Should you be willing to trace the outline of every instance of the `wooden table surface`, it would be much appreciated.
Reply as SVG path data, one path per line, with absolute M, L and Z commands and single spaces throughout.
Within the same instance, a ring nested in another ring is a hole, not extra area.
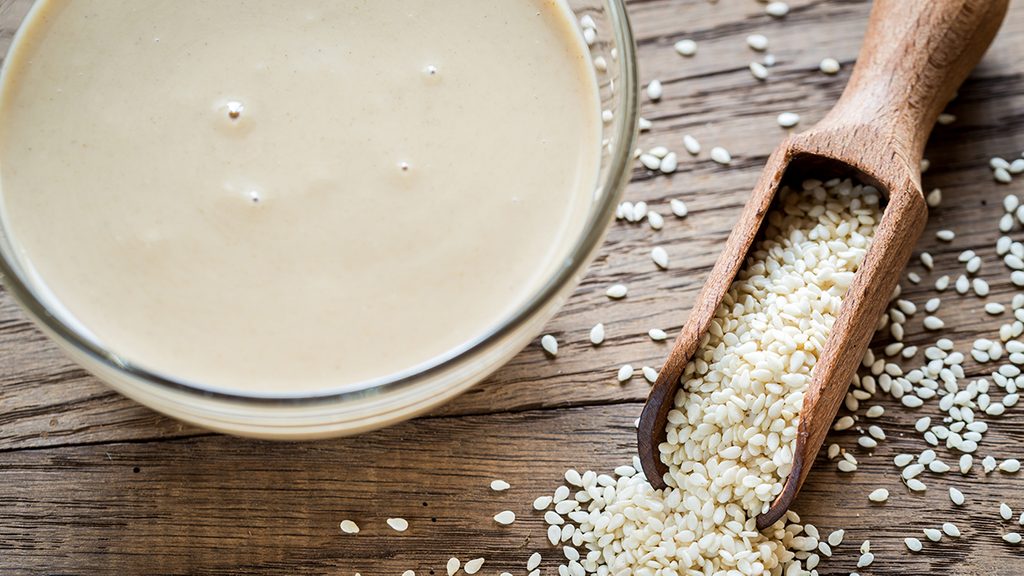
M 607 472 L 630 458 L 635 448 L 634 423 L 649 387 L 640 376 L 621 386 L 614 377 L 620 364 L 658 366 L 670 346 L 647 338 L 650 327 L 678 332 L 767 155 L 784 134 L 774 118 L 782 111 L 799 112 L 804 128 L 824 116 L 848 78 L 865 26 L 869 3 L 855 0 L 794 0 L 788 17 L 775 21 L 753 0 L 637 0 L 630 5 L 644 82 L 659 77 L 666 87 L 663 101 L 642 107 L 655 128 L 641 137 L 641 146 L 665 145 L 680 152 L 681 169 L 669 178 L 637 168 L 625 197 L 645 201 L 667 217 L 664 230 L 616 221 L 586 279 L 547 330 L 561 341 L 557 359 L 548 359 L 535 342 L 489 380 L 440 410 L 418 420 L 355 438 L 293 444 L 245 440 L 213 434 L 167 419 L 116 394 L 62 356 L 3 293 L 0 303 L 0 574 L 402 574 L 442 574 L 448 557 L 488 559 L 482 574 L 523 573 L 526 559 L 536 549 L 544 554 L 544 574 L 554 574 L 561 552 L 546 545 L 544 521 L 529 506 L 536 496 L 552 492 L 568 466 Z M 1022 574 L 1024 547 L 1002 543 L 999 501 L 1024 511 L 1024 474 L 924 474 L 928 492 L 911 494 L 900 482 L 892 455 L 926 448 L 912 424 L 921 415 L 939 415 L 934 401 L 914 411 L 887 397 L 877 398 L 888 439 L 871 451 L 856 448 L 856 432 L 834 433 L 830 439 L 855 453 L 862 465 L 854 474 L 841 474 L 821 457 L 795 508 L 823 530 L 846 528 L 846 541 L 818 574 L 847 574 L 854 569 L 860 542 L 869 538 L 877 561 L 860 574 Z M 980 275 L 993 285 L 988 300 L 1007 303 L 1016 292 L 994 250 L 1003 194 L 1024 194 L 1024 175 L 1008 185 L 996 184 L 987 165 L 990 156 L 1018 157 L 1024 148 L 1024 4 L 1016 1 L 992 49 L 949 109 L 957 121 L 936 129 L 926 155 L 931 160 L 924 187 L 943 189 L 943 204 L 934 210 L 920 248 L 935 255 L 935 272 L 910 264 L 924 279 L 919 287 L 904 281 L 907 297 L 920 305 L 933 296 L 934 278 L 963 271 L 956 254 L 973 248 L 986 260 Z M 940 313 L 960 351 L 968 352 L 975 337 L 992 337 L 1005 318 L 985 315 L 982 299 L 946 291 Z M 1024 458 L 1024 409 L 1017 407 L 991 423 L 978 455 Z M 928 554 L 910 554 L 901 541 L 947 519 L 959 524 L 963 537 L 927 545 Z M 743 39 L 756 31 L 768 35 L 777 63 L 764 83 L 753 78 L 746 66 L 757 57 Z M 711 163 L 706 152 L 713 144 L 728 147 L 735 159 L 728 169 Z M 907 343 L 927 345 L 936 338 L 922 329 L 919 316 L 908 324 Z M 654 243 L 668 249 L 672 269 L 659 272 L 648 257 Z M 685 36 L 700 42 L 697 56 L 682 59 L 671 46 Z M 700 139 L 706 149 L 696 160 L 683 152 L 681 138 L 688 132 Z M 615 281 L 630 285 L 629 298 L 611 303 L 603 293 Z M 588 343 L 589 328 L 605 322 L 609 339 L 596 349 Z M 498 527 L 490 517 L 505 508 L 516 511 L 520 519 L 511 527 Z M 816 69 L 823 57 L 834 57 L 844 65 L 837 76 L 826 76 Z M 682 220 L 669 216 L 668 200 L 685 199 L 691 214 Z M 410 531 L 398 536 L 383 523 L 391 515 L 409 519 Z M 945 492 L 953 484 L 965 491 L 968 505 L 955 510 Z M 893 494 L 885 505 L 868 505 L 867 493 L 884 486 Z M 337 527 L 342 519 L 357 520 L 363 532 L 344 536 Z M 494 494 L 487 486 L 496 477 L 512 483 L 512 490 Z M 955 242 L 940 243 L 933 234 L 944 227 L 957 231 Z M 994 367 L 966 361 L 968 375 L 985 375 Z M 957 455 L 942 450 L 939 456 L 953 464 Z

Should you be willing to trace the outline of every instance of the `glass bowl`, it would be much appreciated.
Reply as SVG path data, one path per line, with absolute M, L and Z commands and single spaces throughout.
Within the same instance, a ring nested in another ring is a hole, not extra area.
M 7 291 L 37 323 L 73 360 L 127 397 L 170 416 L 201 427 L 230 434 L 273 439 L 295 440 L 347 435 L 384 427 L 419 415 L 459 395 L 503 365 L 534 339 L 578 284 L 603 238 L 628 179 L 636 140 L 639 91 L 634 41 L 623 0 L 566 0 L 578 19 L 589 17 L 596 26 L 597 36 L 588 38 L 593 60 L 603 59 L 607 69 L 597 76 L 603 109 L 612 112 L 612 120 L 603 124 L 604 138 L 598 186 L 584 227 L 561 265 L 522 306 L 483 335 L 416 370 L 347 387 L 342 393 L 257 395 L 227 392 L 149 372 L 120 359 L 114 351 L 103 349 L 49 309 L 39 287 L 20 267 L 8 231 L 0 225 L 0 271 Z M 0 9 L 0 53 L 6 54 L 15 32 L 28 14 L 34 1 L 5 2 Z

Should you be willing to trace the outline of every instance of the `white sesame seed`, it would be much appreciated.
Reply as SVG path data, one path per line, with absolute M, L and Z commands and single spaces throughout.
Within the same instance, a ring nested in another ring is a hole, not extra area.
M 515 522 L 516 517 L 515 513 L 511 511 L 507 510 L 498 513 L 494 517 L 494 521 L 502 525 L 510 525 Z
M 819 63 L 819 68 L 823 73 L 831 75 L 837 74 L 841 68 L 840 63 L 836 59 L 832 58 L 825 58 Z
M 721 147 L 715 147 L 711 149 L 710 155 L 713 161 L 719 164 L 726 165 L 730 164 L 732 160 L 730 153 L 725 148 Z
M 629 380 L 633 377 L 634 373 L 634 369 L 631 365 L 627 364 L 620 367 L 617 373 L 617 378 L 619 382 L 625 382 Z
M 407 530 L 409 526 L 408 521 L 402 518 L 389 518 L 385 521 L 392 529 L 399 532 L 403 532 Z
M 868 552 L 861 555 L 857 563 L 857 567 L 860 568 L 866 567 L 871 565 L 874 559 L 874 554 Z
M 1008 170 L 1003 168 L 996 168 L 993 172 L 994 179 L 998 182 L 1003 184 L 1007 184 L 1012 182 L 1012 177 Z
M 794 126 L 799 123 L 801 117 L 797 114 L 792 112 L 782 112 L 777 117 L 777 121 L 780 126 L 785 128 L 789 128 Z
M 944 322 L 939 318 L 935 316 L 925 316 L 923 323 L 924 327 L 929 330 L 933 330 L 933 331 L 942 329 L 944 326 Z
M 985 304 L 985 310 L 987 314 L 993 315 L 997 315 L 1002 314 L 1005 310 L 1005 305 L 995 302 L 990 302 Z
M 647 97 L 652 101 L 656 102 L 662 98 L 663 92 L 663 88 L 661 82 L 658 80 L 652 80 L 648 85 L 646 89 Z
M 654 155 L 648 153 L 644 153 L 639 156 L 639 162 L 646 168 L 650 170 L 660 170 L 661 163 L 661 159 Z
M 640 116 L 638 119 L 638 127 L 639 131 L 644 132 L 651 130 L 653 127 L 653 123 L 649 120 Z
M 647 220 L 650 227 L 654 230 L 662 230 L 664 223 L 664 219 L 661 214 L 655 211 L 648 211 L 647 216 Z
M 413 570 L 407 570 L 402 573 L 402 576 L 415 576 L 415 571 Z
M 620 299 L 625 297 L 628 293 L 628 289 L 625 285 L 621 284 L 615 284 L 608 288 L 606 292 L 606 296 L 612 299 Z
M 649 330 L 648 334 L 651 340 L 660 342 L 666 340 L 668 337 L 667 333 L 663 330 L 656 328 Z
M 965 501 L 965 497 L 961 491 L 954 487 L 949 487 L 949 496 L 951 501 L 957 506 L 963 505 Z
M 648 366 L 643 366 L 641 370 L 644 377 L 649 383 L 655 383 L 657 380 L 659 372 L 653 368 Z
M 942 529 L 945 534 L 951 537 L 960 537 L 961 533 L 959 529 L 955 524 L 948 522 L 942 524 Z
M 697 51 L 697 43 L 691 39 L 684 39 L 674 43 L 674 48 L 677 53 L 683 56 L 693 56 Z
M 685 218 L 688 214 L 688 208 L 683 200 L 676 199 L 672 199 L 670 202 L 671 211 L 672 211 L 674 215 L 680 218 Z
M 482 567 L 485 561 L 485 558 L 475 558 L 477 559 L 470 560 L 465 563 L 463 569 L 465 573 L 471 575 L 477 573 Z
M 911 491 L 920 492 L 926 491 L 927 487 L 923 482 L 915 478 L 913 479 L 907 480 L 906 485 Z
M 888 489 L 880 488 L 873 491 L 869 494 L 868 499 L 872 502 L 880 503 L 884 502 L 888 500 L 889 494 Z
M 746 37 L 746 44 L 752 49 L 756 51 L 763 51 L 767 49 L 768 45 L 768 41 L 767 37 L 761 34 L 751 34 Z
M 497 479 L 499 480 L 493 480 L 490 484 L 490 489 L 493 491 L 503 491 L 507 490 L 511 487 L 509 483 L 503 480 Z
M 548 527 L 548 531 L 547 535 L 549 541 L 553 546 L 556 545 L 560 542 L 561 534 L 561 529 L 556 525 L 551 525 Z
M 854 421 L 852 417 L 848 416 L 843 416 L 836 421 L 832 429 L 836 431 L 841 431 L 846 430 L 853 427 Z
M 659 168 L 660 172 L 667 174 L 673 173 L 677 170 L 678 164 L 678 157 L 674 152 L 670 152 L 662 159 Z
M 941 189 L 935 188 L 928 193 L 926 197 L 926 202 L 929 207 L 937 207 L 941 204 L 942 198 L 942 194 Z
M 686 151 L 692 155 L 696 155 L 700 153 L 701 149 L 701 146 L 698 140 L 693 136 L 689 134 L 683 135 L 683 144 Z
M 350 520 L 343 520 L 340 524 L 340 528 L 343 533 L 348 534 L 354 534 L 359 533 L 360 529 L 358 525 L 354 522 Z
M 1001 503 L 999 507 L 999 514 L 1003 520 L 1010 520 L 1013 515 L 1011 507 L 1005 503 Z
M 908 549 L 914 552 L 919 552 L 923 549 L 923 545 L 919 539 L 910 537 L 904 539 L 904 543 Z
M 659 268 L 666 269 L 669 267 L 669 257 L 666 250 L 662 247 L 659 246 L 652 249 L 651 257 L 654 262 Z
M 835 547 L 839 546 L 842 542 L 845 534 L 844 530 L 840 529 L 830 533 L 827 540 L 830 546 Z
M 951 230 L 944 229 L 936 232 L 936 238 L 942 241 L 951 242 L 955 237 L 955 233 Z
M 781 18 L 787 15 L 789 11 L 789 7 L 787 3 L 779 1 L 768 2 L 765 8 L 765 12 L 770 16 L 777 18 Z
M 927 528 L 922 530 L 927 539 L 936 542 L 940 541 L 942 536 L 942 532 L 937 529 L 933 529 Z
M 530 557 L 527 562 L 526 567 L 527 571 L 531 571 L 539 567 L 542 561 L 542 557 L 540 553 L 534 552 Z
M 557 339 L 552 335 L 548 334 L 541 337 L 541 345 L 545 352 L 552 356 L 552 357 L 557 356 L 558 350 L 558 344 Z
M 842 472 L 853 472 L 857 470 L 857 465 L 845 460 L 840 460 L 837 464 L 837 469 Z
M 1009 473 L 1015 473 L 1021 470 L 1021 463 L 1016 459 L 1009 459 L 1002 461 L 998 466 L 998 470 Z
M 542 496 L 535 499 L 533 503 L 533 508 L 539 511 L 544 510 L 550 506 L 552 502 L 552 497 L 548 496 Z
M 768 75 L 768 70 L 766 66 L 756 61 L 749 64 L 749 69 L 751 73 L 755 78 L 759 80 L 763 80 L 767 79 Z
M 882 416 L 884 413 L 884 407 L 877 405 L 872 406 L 866 411 L 865 416 L 869 418 L 876 418 Z
M 1021 543 L 1022 539 L 1022 534 L 1015 532 L 1010 532 L 1003 535 L 1002 538 L 1005 542 L 1012 544 L 1017 544 Z

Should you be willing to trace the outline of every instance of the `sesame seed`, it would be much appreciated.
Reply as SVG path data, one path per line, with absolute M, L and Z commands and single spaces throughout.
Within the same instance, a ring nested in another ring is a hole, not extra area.
M 541 496 L 534 500 L 533 504 L 533 508 L 539 511 L 544 510 L 550 506 L 552 502 L 552 497 L 548 496 Z
M 590 340 L 593 345 L 597 346 L 603 343 L 605 339 L 605 328 L 603 323 L 599 323 L 591 328 L 589 335 Z
M 670 204 L 671 210 L 674 215 L 680 218 L 685 218 L 688 214 L 688 210 L 687 206 L 683 200 L 675 199 L 671 199 Z
M 628 293 L 628 289 L 625 285 L 621 284 L 615 284 L 608 288 L 606 292 L 606 297 L 613 299 L 620 299 L 625 297 Z
M 1015 473 L 1021 470 L 1021 463 L 1016 459 L 1008 459 L 1001 462 L 998 466 L 998 470 L 1009 473 Z
M 923 549 L 923 545 L 919 539 L 910 537 L 904 539 L 904 543 L 908 549 L 914 552 L 919 552 Z
M 1008 504 L 1004 503 L 1000 503 L 999 509 L 999 513 L 1003 520 L 1009 520 L 1012 518 L 1013 514 L 1012 510 Z
M 546 353 L 553 357 L 557 356 L 558 350 L 558 344 L 557 339 L 552 335 L 548 334 L 541 337 L 541 345 Z
M 652 80 L 648 85 L 646 89 L 646 93 L 648 98 L 652 101 L 656 102 L 660 100 L 663 94 L 663 88 L 661 82 L 658 80 Z
M 785 128 L 789 128 L 794 126 L 798 124 L 800 120 L 800 116 L 798 114 L 790 112 L 782 112 L 777 117 L 777 121 L 780 126 Z
M 819 67 L 820 71 L 826 74 L 831 75 L 837 74 L 841 68 L 840 63 L 836 59 L 832 58 L 826 58 L 820 61 Z
M 516 517 L 515 513 L 511 511 L 507 510 L 498 513 L 494 517 L 495 522 L 502 525 L 510 525 L 515 522 Z
M 763 80 L 767 79 L 768 75 L 768 70 L 766 66 L 758 62 L 751 62 L 749 65 L 749 69 L 752 74 L 755 78 L 759 80 Z
M 732 159 L 731 155 L 725 148 L 721 147 L 713 147 L 710 153 L 712 160 L 717 163 L 723 165 L 727 165 L 731 163 Z
M 1012 544 L 1018 544 L 1022 542 L 1022 537 L 1020 533 L 1014 532 L 1010 532 L 1003 535 L 1002 538 L 1005 542 Z
M 768 45 L 768 40 L 766 36 L 759 34 L 751 34 L 746 37 L 746 43 L 752 50 L 759 51 L 763 51 L 767 49 Z
M 407 530 L 409 526 L 408 521 L 402 518 L 388 518 L 386 521 L 389 527 L 398 532 L 403 532 Z
M 477 558 L 466 562 L 463 568 L 466 574 L 472 575 L 478 572 L 482 567 L 485 561 L 485 558 Z
M 926 329 L 935 331 L 943 328 L 945 324 L 941 319 L 935 316 L 928 316 L 924 318 L 923 324 Z
M 660 172 L 667 174 L 673 173 L 677 170 L 678 164 L 678 160 L 677 155 L 673 152 L 669 152 L 661 161 L 659 167 Z
M 789 5 L 784 2 L 778 1 L 768 2 L 765 8 L 765 12 L 770 16 L 777 18 L 781 18 L 787 15 L 789 11 Z
M 959 529 L 955 524 L 948 522 L 942 524 L 942 529 L 945 534 L 951 537 L 960 537 L 961 533 Z
M 932 190 L 927 194 L 926 198 L 926 202 L 929 207 L 937 207 L 941 204 L 942 198 L 942 194 L 941 189 L 936 188 Z M 926 170 L 922 170 L 923 173 Z
M 493 480 L 490 484 L 490 489 L 493 491 L 503 491 L 507 490 L 511 487 L 509 483 L 503 480 Z
M 697 43 L 691 39 L 684 39 L 675 43 L 674 46 L 675 51 L 680 55 L 689 57 L 695 55 L 697 51 Z
M 683 135 L 683 144 L 686 151 L 692 155 L 696 155 L 699 154 L 701 150 L 701 146 L 698 140 L 690 134 Z
M 655 328 L 650 330 L 649 330 L 648 334 L 651 340 L 658 342 L 666 340 L 668 337 L 667 333 L 663 330 Z
M 668 269 L 669 265 L 669 257 L 666 250 L 662 247 L 659 246 L 652 249 L 651 258 L 658 267 L 664 269 Z
M 632 378 L 634 374 L 634 369 L 631 365 L 627 364 L 620 367 L 617 373 L 617 378 L 620 383 L 624 383 Z
M 343 533 L 348 534 L 354 534 L 359 533 L 360 529 L 358 525 L 354 522 L 350 520 L 343 520 L 340 524 L 340 528 Z
M 944 229 L 936 232 L 936 238 L 942 241 L 951 242 L 955 237 L 955 233 L 951 230 Z
M 888 500 L 889 494 L 888 489 L 881 488 L 873 491 L 869 494 L 868 499 L 872 502 L 880 503 L 884 502 Z

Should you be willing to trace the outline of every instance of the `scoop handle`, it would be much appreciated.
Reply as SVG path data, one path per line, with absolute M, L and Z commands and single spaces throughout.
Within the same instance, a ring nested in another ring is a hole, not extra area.
M 875 0 L 862 48 L 852 75 L 840 99 L 819 127 L 865 125 L 883 128 L 885 136 L 907 164 L 915 167 L 919 164 L 928 137 L 939 115 L 955 94 L 960 85 L 980 60 L 994 37 L 1006 13 L 1009 0 Z

